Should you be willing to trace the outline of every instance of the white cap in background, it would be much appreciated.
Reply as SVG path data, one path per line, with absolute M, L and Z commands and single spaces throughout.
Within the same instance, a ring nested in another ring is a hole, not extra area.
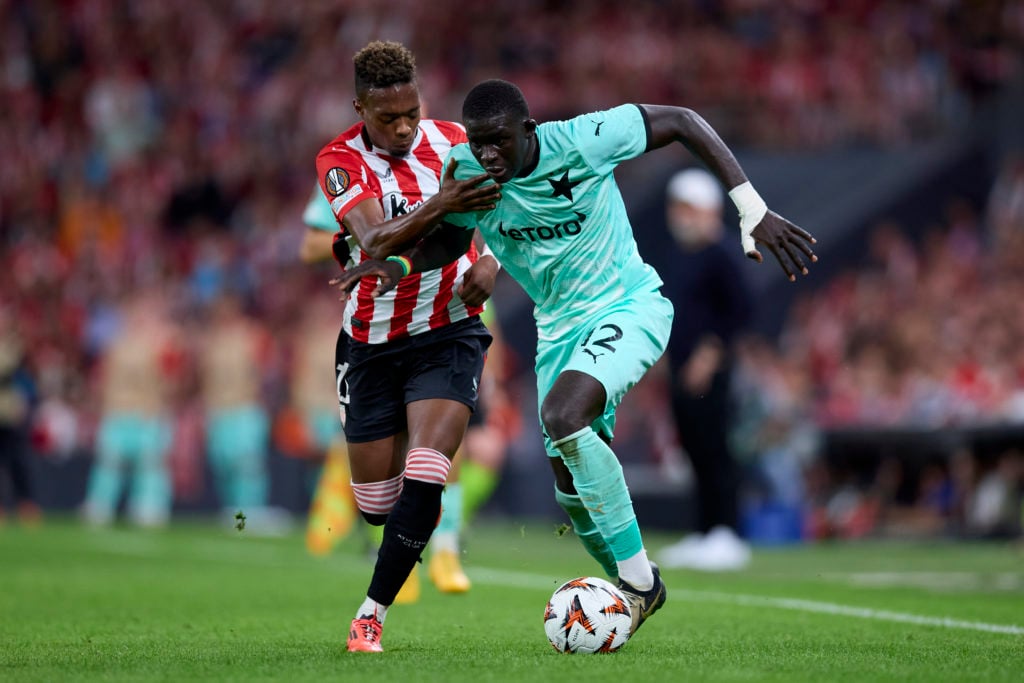
M 669 199 L 689 204 L 697 208 L 708 210 L 717 210 L 722 208 L 723 202 L 723 192 L 717 180 L 708 172 L 698 168 L 691 168 L 677 173 L 670 180 L 667 186 L 667 195 Z

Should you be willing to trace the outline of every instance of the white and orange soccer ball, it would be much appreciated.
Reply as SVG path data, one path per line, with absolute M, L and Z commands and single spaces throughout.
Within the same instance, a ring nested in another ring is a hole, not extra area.
M 631 618 L 630 609 L 619 589 L 608 581 L 595 577 L 580 577 L 567 582 L 555 590 L 547 604 L 544 615 L 544 629 L 549 641 L 556 651 L 566 653 L 585 653 L 616 652 L 630 637 Z

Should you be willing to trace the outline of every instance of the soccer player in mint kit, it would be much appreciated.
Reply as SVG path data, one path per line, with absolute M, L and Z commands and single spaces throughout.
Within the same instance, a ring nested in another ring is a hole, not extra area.
M 445 227 L 415 247 L 384 261 L 365 262 L 334 281 L 343 290 L 351 290 L 364 277 L 379 277 L 378 293 L 394 287 L 400 278 L 443 261 L 463 249 L 478 227 L 503 267 L 533 299 L 538 332 L 536 367 L 541 422 L 556 481 L 555 494 L 586 549 L 619 584 L 632 609 L 632 632 L 665 601 L 666 590 L 656 568 L 648 561 L 620 464 L 610 446 L 616 409 L 625 394 L 664 353 L 673 319 L 672 305 L 659 291 L 663 281 L 639 256 L 613 171 L 620 162 L 678 141 L 699 158 L 728 190 L 741 216 L 742 247 L 749 258 L 762 261 L 756 242 L 773 252 L 790 281 L 807 272 L 805 261 L 817 261 L 810 247 L 815 241 L 810 234 L 768 210 L 728 148 L 702 117 L 683 107 L 629 104 L 563 121 L 538 124 L 530 117 L 526 100 L 515 84 L 493 79 L 473 87 L 463 103 L 463 119 L 469 143 L 453 147 L 446 164 L 456 164 L 455 178 L 466 178 L 484 171 L 501 187 L 501 199 L 493 210 L 445 216 Z

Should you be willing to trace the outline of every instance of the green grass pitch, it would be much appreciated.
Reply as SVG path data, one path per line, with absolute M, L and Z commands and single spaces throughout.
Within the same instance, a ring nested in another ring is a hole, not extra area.
M 714 575 L 666 570 L 669 601 L 620 652 L 609 655 L 559 655 L 546 643 L 541 618 L 547 596 L 565 579 L 599 572 L 570 533 L 559 538 L 553 521 L 483 522 L 467 532 L 465 564 L 475 586 L 467 596 L 441 596 L 425 580 L 418 604 L 392 607 L 385 626 L 383 655 L 348 654 L 343 646 L 348 624 L 366 589 L 372 564 L 356 534 L 325 559 L 307 556 L 300 534 L 272 539 L 196 523 L 153 533 L 123 528 L 100 531 L 57 519 L 37 529 L 0 528 L 0 681 L 379 681 L 414 683 L 421 681 L 616 681 L 1024 681 L 1024 550 L 1019 546 L 987 544 L 857 543 L 758 550 L 748 571 Z M 653 551 L 674 539 L 648 532 L 647 545 Z

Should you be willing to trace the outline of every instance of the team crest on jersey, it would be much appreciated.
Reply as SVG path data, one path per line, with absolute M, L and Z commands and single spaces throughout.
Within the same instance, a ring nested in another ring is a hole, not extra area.
M 337 196 L 343 193 L 348 187 L 350 182 L 350 178 L 347 171 L 339 167 L 334 167 L 327 172 L 325 183 L 327 191 L 333 196 Z

